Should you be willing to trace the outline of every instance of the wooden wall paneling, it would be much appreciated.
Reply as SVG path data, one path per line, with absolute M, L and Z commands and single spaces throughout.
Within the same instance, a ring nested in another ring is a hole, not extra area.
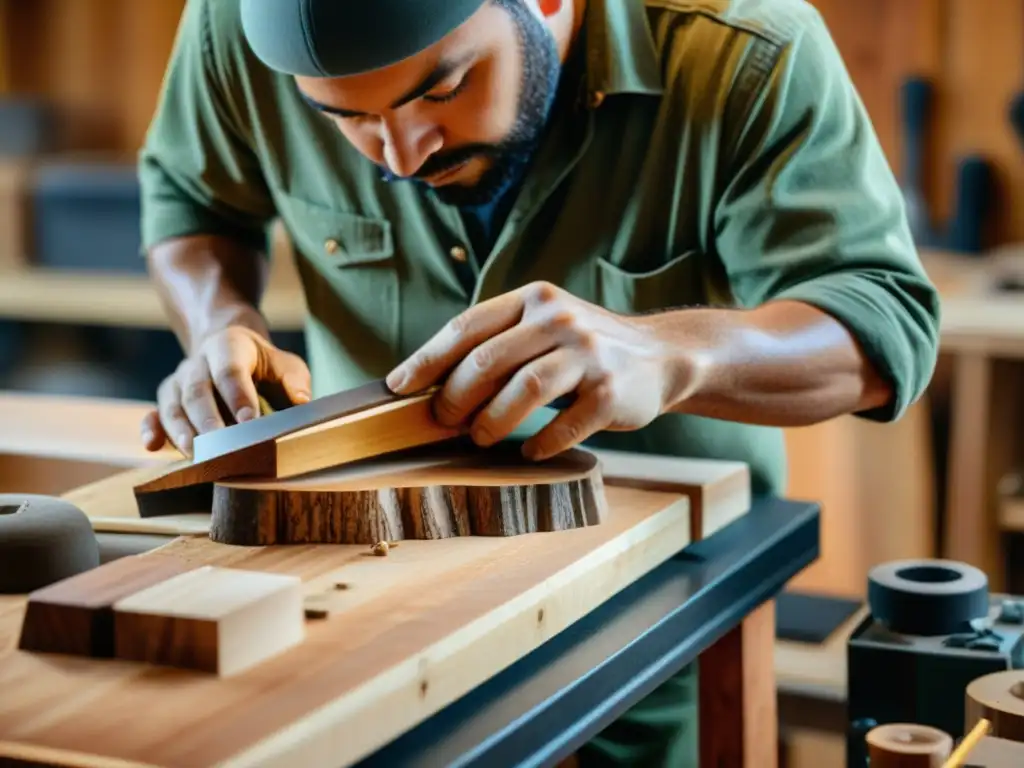
M 0 0 L 0 94 L 6 94 L 10 89 L 10 45 L 9 41 L 10 33 L 10 0 Z
M 1019 0 L 946 0 L 948 38 L 944 56 L 944 88 L 939 125 L 939 155 L 943 165 L 944 183 L 940 186 L 942 210 L 948 210 L 952 203 L 952 185 L 958 156 L 970 153 L 980 153 L 988 157 L 995 166 L 998 188 L 991 224 L 992 244 L 1024 240 L 1024 153 L 1008 121 L 1008 109 L 1013 96 L 1024 87 L 1024 3 Z
M 938 0 L 871 0 L 854 4 L 846 0 L 810 0 L 821 13 L 827 24 L 868 113 L 895 174 L 900 175 L 900 163 L 903 156 L 899 88 L 904 79 L 913 75 L 939 79 L 941 75 L 943 51 L 943 3 Z M 925 184 L 938 181 L 938 169 L 933 152 L 925 169 Z M 930 191 L 926 195 L 933 216 L 941 214 Z
M 116 28 L 118 6 L 106 0 L 32 0 L 32 3 L 16 3 L 19 13 L 31 15 L 31 29 L 22 29 L 25 38 L 16 50 L 16 78 L 24 66 L 32 80 L 24 90 L 50 97 L 59 109 L 59 140 L 63 146 L 76 149 L 97 149 L 115 146 L 117 142 L 116 105 L 122 94 L 113 84 L 119 83 L 123 64 L 117 61 L 117 47 L 112 44 L 111 30 Z M 37 6 L 32 10 L 22 10 L 20 6 Z
M 185 0 L 120 0 L 122 59 L 130 64 L 125 73 L 124 94 L 119 103 L 120 147 L 133 151 L 142 144 L 155 109 L 167 63 L 172 50 Z
M 56 105 L 62 118 L 61 147 L 75 151 L 94 151 L 122 155 L 132 160 L 151 118 L 185 0 L 35 0 L 17 3 L 8 1 L 10 15 L 4 36 L 9 45 L 10 91 L 46 97 Z

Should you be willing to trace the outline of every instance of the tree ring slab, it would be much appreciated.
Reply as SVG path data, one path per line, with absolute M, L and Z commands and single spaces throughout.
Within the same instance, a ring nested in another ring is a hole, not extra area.
M 100 562 L 99 547 L 87 516 L 71 503 L 50 496 L 27 494 L 0 494 L 0 594 L 25 594 L 99 566 Z
M 247 546 L 282 544 L 371 544 L 409 539 L 436 539 L 460 536 L 509 536 L 574 529 L 599 524 L 605 517 L 607 508 L 600 464 L 595 454 L 575 448 L 538 463 L 523 458 L 520 443 L 509 441 L 485 449 L 459 442 L 449 445 L 434 445 L 289 479 L 216 483 L 214 487 L 210 538 L 220 543 Z

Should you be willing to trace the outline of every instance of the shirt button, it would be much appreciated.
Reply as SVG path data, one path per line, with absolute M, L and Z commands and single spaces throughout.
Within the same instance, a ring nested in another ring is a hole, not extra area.
M 600 91 L 595 91 L 590 94 L 589 102 L 590 108 L 596 108 L 600 106 L 603 102 L 605 97 L 604 93 Z
M 450 255 L 452 259 L 458 262 L 465 262 L 467 258 L 467 251 L 462 246 L 455 246 L 450 249 Z
M 333 254 L 337 252 L 340 246 L 337 240 L 333 239 L 327 239 L 324 245 L 325 250 L 329 254 Z

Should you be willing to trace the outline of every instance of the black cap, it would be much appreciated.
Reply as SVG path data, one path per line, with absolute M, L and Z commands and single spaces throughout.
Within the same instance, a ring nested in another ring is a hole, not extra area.
M 428 48 L 470 18 L 488 0 L 240 0 L 241 21 L 246 38 L 255 55 L 269 68 L 286 74 L 317 77 L 335 77 L 356 74 L 391 65 Z

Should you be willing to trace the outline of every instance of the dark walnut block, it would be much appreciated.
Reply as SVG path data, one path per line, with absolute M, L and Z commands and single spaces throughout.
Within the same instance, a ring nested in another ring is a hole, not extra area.
M 599 524 L 606 516 L 606 502 L 599 461 L 592 453 L 576 448 L 539 463 L 523 458 L 520 443 L 509 441 L 484 449 L 462 442 L 428 446 L 289 479 L 216 483 L 214 490 L 210 538 L 220 543 L 247 546 L 282 544 L 365 544 L 406 539 L 435 539 L 459 536 L 512 536 L 529 533 L 566 530 Z

